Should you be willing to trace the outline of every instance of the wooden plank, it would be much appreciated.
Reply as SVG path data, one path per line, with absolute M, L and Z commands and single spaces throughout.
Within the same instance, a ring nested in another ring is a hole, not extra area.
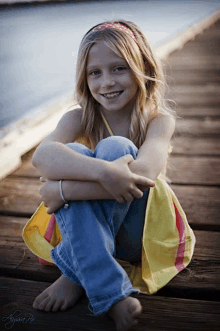
M 193 155 L 199 156 L 197 155 L 204 156 L 220 156 L 220 139 L 217 137 L 198 137 L 188 136 L 184 135 L 184 137 L 180 136 L 176 136 L 172 139 L 172 143 L 171 141 L 173 147 L 172 156 L 172 157 L 177 155 L 174 154 L 182 154 L 194 156 Z
M 176 65 L 174 64 L 178 61 L 176 60 L 183 61 L 183 65 L 187 64 L 187 60 L 183 58 L 182 60 L 183 56 L 189 54 L 190 57 L 198 59 L 198 61 L 205 56 L 210 57 L 209 60 L 204 68 L 208 68 L 210 63 L 212 64 L 213 59 L 219 55 L 220 53 L 218 45 L 220 34 L 218 30 L 216 30 L 206 36 L 203 34 L 199 36 L 191 43 L 190 42 L 184 45 L 184 49 L 174 52 L 170 55 L 171 61 L 172 59 L 172 64 Z
M 208 59 L 207 64 L 201 69 L 205 69 L 208 68 L 209 64 L 215 62 L 217 63 L 218 57 L 220 54 L 219 46 L 218 48 L 217 45 L 220 35 L 219 31 L 214 31 L 213 35 L 209 36 L 209 40 L 206 40 L 205 35 L 201 35 L 202 39 L 205 39 L 201 41 L 197 38 L 192 42 L 194 43 L 189 43 L 185 44 L 184 48 L 173 53 L 169 55 L 168 60 L 171 64 L 172 65 L 179 64 L 183 63 L 183 68 L 187 63 L 189 64 L 196 59 L 199 61 L 197 62 L 204 61 L 206 57 Z M 209 41 L 205 47 L 204 46 L 204 41 Z M 177 62 L 179 59 L 179 63 Z
M 31 331 L 43 329 L 52 330 L 78 330 L 76 331 L 85 330 L 93 331 L 104 330 L 115 330 L 114 322 L 107 316 L 93 317 L 87 307 L 89 301 L 84 297 L 78 301 L 76 305 L 64 312 L 59 311 L 55 313 L 51 312 L 46 313 L 32 308 L 32 304 L 36 296 L 48 287 L 48 283 L 2 278 L 0 280 L 2 284 L 0 291 L 1 297 L 1 316 L 8 316 L 18 310 L 23 318 L 27 312 L 33 316 L 33 321 L 25 324 L 17 322 L 13 325 L 13 330 L 26 330 Z M 214 331 L 219 329 L 219 315 L 220 303 L 203 301 L 178 299 L 179 298 L 169 298 L 150 296 L 140 294 L 136 296 L 141 302 L 143 309 L 138 325 L 130 330 L 141 330 L 157 331 L 159 330 L 170 331 L 172 330 L 207 331 L 207 328 Z M 1 321 L 1 326 L 5 327 L 5 322 Z
M 184 138 L 182 135 L 184 131 L 187 132 L 189 126 L 189 133 L 194 124 L 193 120 L 184 121 L 180 127 L 177 127 L 177 132 L 181 134 L 181 138 L 176 134 L 174 137 L 173 144 L 175 147 L 175 142 L 181 143 L 181 148 L 177 148 L 180 153 L 184 148 L 184 154 L 190 154 L 190 157 L 178 155 L 171 155 L 169 160 L 170 170 L 168 168 L 168 173 L 173 182 L 178 183 L 212 185 L 219 185 L 220 179 L 219 159 L 214 157 L 204 158 L 196 156 L 195 158 L 192 153 L 196 153 L 196 149 L 199 147 L 197 154 L 204 155 L 210 154 L 219 155 L 219 148 L 220 140 L 218 136 L 218 126 L 220 121 L 216 121 L 216 130 L 213 125 L 213 133 L 214 139 L 210 140 L 212 137 L 209 136 L 198 139 L 198 137 L 203 130 L 207 129 L 206 132 L 211 132 L 212 124 L 208 121 L 202 121 L 200 124 L 195 121 L 198 125 L 194 127 L 194 131 L 195 139 L 193 139 L 193 135 L 189 137 L 184 134 Z M 22 178 L 20 182 L 11 176 L 1 182 L 0 181 L 0 186 L 2 190 L 0 194 L 1 204 L 6 205 L 8 197 L 4 196 L 9 194 L 10 186 L 14 192 L 20 187 L 23 195 L 25 193 L 23 188 L 25 184 Z M 32 165 L 28 159 L 26 162 L 23 162 L 22 167 L 13 174 L 13 176 L 25 176 L 32 177 L 39 179 L 40 174 Z M 36 185 L 35 192 L 39 190 L 41 184 L 39 180 L 34 182 Z M 182 175 L 182 171 L 186 171 L 184 177 Z M 179 153 L 175 150 L 174 148 L 174 153 Z M 30 181 L 28 185 L 33 185 Z M 28 183 L 28 179 L 26 179 L 26 183 Z M 208 168 L 212 171 L 207 171 Z M 204 149 L 202 148 L 204 143 Z M 13 190 L 13 185 L 15 186 Z
M 219 231 L 220 219 L 219 207 L 220 205 L 220 188 L 211 187 L 175 185 L 170 185 L 179 200 L 191 226 L 195 229 L 202 229 Z
M 169 85 L 169 88 L 172 89 L 172 86 L 176 85 L 178 86 L 187 85 L 193 87 L 197 85 L 218 85 L 220 82 L 220 70 L 216 70 L 216 68 L 211 69 L 207 69 L 206 66 L 202 68 L 197 69 L 194 67 L 190 68 L 190 67 L 186 68 L 186 67 L 182 65 L 181 61 L 175 65 L 175 68 L 172 64 L 172 58 L 171 60 L 164 63 L 163 64 L 163 65 L 166 81 Z M 187 52 L 183 57 L 187 56 Z
M 176 134 L 172 140 L 173 150 L 169 162 L 172 166 L 170 174 L 174 181 L 176 163 L 179 163 L 179 159 L 175 160 L 177 156 L 181 158 L 186 165 L 191 163 L 197 166 L 201 165 L 202 169 L 204 168 L 204 159 L 199 159 L 198 156 L 218 156 L 220 153 L 220 140 L 217 133 L 217 128 L 216 131 L 216 135 L 204 137 L 199 136 L 199 132 L 203 130 L 201 129 L 206 126 L 207 132 L 212 129 L 207 127 L 209 126 L 205 124 L 198 125 L 195 129 L 194 134 L 190 136 L 185 133 L 183 134 L 184 130 L 187 131 L 187 124 L 183 125 L 185 126 L 180 127 L 179 131 L 180 135 Z M 36 168 L 32 166 L 30 161 L 26 161 L 28 162 L 23 162 L 22 166 L 15 172 L 4 181 L 0 182 L 0 187 L 7 189 L 6 188 L 9 184 L 8 180 L 13 180 L 14 176 L 31 177 L 38 179 L 38 182 L 36 181 L 37 186 L 34 191 L 39 190 L 41 183 L 40 185 L 39 179 L 40 175 Z M 4 204 L 3 192 L 0 196 L 3 200 L 0 204 Z M 213 161 L 208 159 L 205 162 L 208 163 Z M 216 162 L 218 168 L 218 158 L 213 162 Z M 187 176 L 184 182 L 190 180 Z M 197 169 L 194 170 L 197 172 L 197 178 L 199 175 Z M 178 155 L 174 154 L 184 154 L 184 156 Z M 204 179 L 202 176 L 202 183 L 204 183 Z M 188 154 L 191 158 L 186 158 Z M 193 155 L 197 155 L 194 160 Z M 32 185 L 32 182 L 29 183 Z
M 176 125 L 175 134 L 173 140 L 173 144 L 175 148 L 176 141 L 181 142 L 181 148 L 178 153 L 181 153 L 182 148 L 187 147 L 187 151 L 182 152 L 185 154 L 189 153 L 190 154 L 210 154 L 211 150 L 216 156 L 220 151 L 220 119 L 212 118 L 207 116 L 206 118 L 197 119 L 191 118 L 193 119 L 178 119 Z M 41 177 L 39 172 L 31 163 L 33 151 L 23 157 L 23 161 L 21 166 L 18 170 L 13 173 L 13 177 L 14 176 Z M 201 152 L 205 149 L 206 152 Z M 184 137 L 179 137 L 181 135 Z M 192 137 L 195 136 L 195 139 Z M 192 148 L 192 150 L 189 149 Z
M 29 161 L 24 161 L 18 170 L 17 170 L 10 176 L 8 176 L 8 178 L 16 176 L 21 176 L 34 177 L 39 179 L 40 178 L 40 174 L 38 170 L 32 165 L 31 160 L 27 160 Z
M 184 55 L 188 56 L 189 54 L 190 58 L 195 58 L 199 60 L 199 59 L 204 57 L 205 56 L 211 56 L 210 60 L 206 65 L 205 68 L 208 66 L 211 61 L 212 64 L 212 58 L 219 55 L 220 53 L 218 45 L 220 34 L 218 25 L 213 25 L 210 29 L 199 35 L 197 35 L 195 39 L 191 42 L 186 43 L 182 49 L 174 52 L 168 57 L 172 60 L 172 64 L 174 63 L 175 65 L 175 60 L 178 59 L 180 60 L 183 56 Z M 187 62 L 187 59 L 182 59 L 184 66 Z
M 214 143 L 217 139 L 217 144 L 208 149 L 211 143 L 210 140 L 201 139 L 196 136 L 194 140 L 192 139 L 193 135 L 189 138 L 181 137 L 180 139 L 177 134 L 174 138 L 174 144 L 178 137 L 177 143 L 184 143 L 179 148 L 177 144 L 178 152 L 174 147 L 174 153 L 176 153 L 184 151 L 184 155 L 179 155 L 171 154 L 168 163 L 170 165 L 170 169 L 168 169 L 168 174 L 174 183 L 187 184 L 215 185 L 219 185 L 220 181 L 220 174 L 219 159 L 215 157 L 219 154 L 219 149 L 220 139 L 218 138 L 212 140 Z M 38 194 L 38 190 L 42 184 L 39 180 L 40 175 L 36 169 L 32 167 L 30 163 L 27 163 L 18 170 L 11 176 L 1 182 L 0 183 L 0 187 L 2 191 L 0 194 L 0 205 L 6 206 L 10 193 L 16 193 L 16 188 L 20 187 L 20 191 L 25 195 L 25 183 L 28 184 L 28 179 L 22 178 L 14 178 L 14 175 L 24 177 L 31 177 L 29 185 L 34 184 L 34 192 Z M 200 147 L 201 148 L 196 152 L 196 147 Z M 192 155 L 195 151 L 197 156 Z M 207 159 L 204 157 L 210 154 Z M 182 175 L 184 170 L 184 177 Z M 203 148 L 203 142 L 205 142 Z M 29 189 L 29 193 L 31 193 Z
M 187 93 L 180 93 L 172 94 L 171 98 L 176 102 L 178 106 L 183 107 L 191 107 L 193 108 L 198 107 L 202 108 L 202 107 L 206 108 L 210 107 L 219 109 L 219 105 L 220 99 L 219 97 L 216 97 L 216 93 L 204 94 L 200 94 L 195 92 L 195 94 L 190 95 Z
M 195 231 L 196 241 L 196 245 L 194 255 L 192 261 L 189 266 L 173 279 L 162 289 L 158 293 L 163 295 L 170 296 L 186 297 L 194 299 L 211 300 L 219 301 L 220 289 L 220 281 L 219 277 L 220 267 L 220 245 L 219 247 L 220 236 L 220 232 Z M 0 274 L 5 276 L 26 279 L 39 281 L 54 282 L 60 275 L 59 269 L 55 266 L 47 266 L 39 264 L 38 259 L 24 244 L 24 248 L 13 246 L 13 242 L 12 245 L 0 246 L 1 253 L 0 258 Z
M 37 177 L 39 180 L 40 175 L 39 171 L 32 165 L 32 159 L 34 152 L 37 149 L 35 148 L 22 156 L 22 163 L 20 167 L 9 176 L 7 177 L 9 178 L 12 176 L 20 176 L 33 177 Z
M 174 183 L 187 184 L 218 185 L 220 182 L 220 176 L 219 159 L 215 157 L 219 155 L 220 151 L 219 147 L 220 143 L 220 139 L 218 138 L 211 139 L 199 138 L 195 136 L 187 137 L 180 137 L 176 135 L 173 140 L 174 149 L 168 161 L 170 168 L 167 173 Z M 28 199 L 30 193 L 30 186 L 34 185 L 34 193 L 38 195 L 39 188 L 42 184 L 39 180 L 39 173 L 30 163 L 26 163 L 11 176 L 1 182 L 0 183 L 1 192 L 0 195 L 0 211 L 2 207 L 6 209 L 8 208 L 9 198 L 11 201 L 18 188 L 23 196 L 24 193 Z M 24 177 L 34 177 L 29 179 L 21 178 L 14 178 L 14 175 Z M 25 184 L 29 186 L 28 194 L 25 193 Z M 180 153 L 180 155 L 175 155 L 175 153 Z M 208 158 L 203 157 L 210 155 Z M 194 157 L 194 153 L 198 155 Z M 182 175 L 184 170 L 184 177 Z M 12 194 L 11 198 L 8 196 Z
M 0 216 L 0 230 L 1 228 L 0 235 L 0 244 L 1 246 L 5 245 L 24 248 L 25 247 L 24 242 L 22 236 L 22 231 L 25 225 L 29 219 L 27 218 L 16 217 L 8 216 Z
M 114 330 L 114 323 L 110 318 L 102 317 L 94 318 L 88 309 L 88 301 L 86 297 L 80 299 L 75 306 L 64 312 L 59 311 L 55 313 L 51 312 L 48 313 L 33 309 L 32 306 L 34 299 L 45 289 L 51 284 L 47 283 L 13 279 L 1 277 L 0 281 L 2 285 L 0 290 L 1 318 L 1 322 L 2 330 L 5 326 L 7 321 L 2 321 L 2 316 L 8 316 L 16 312 L 21 314 L 22 317 L 32 317 L 32 322 L 26 319 L 27 323 L 22 323 L 16 322 L 13 326 L 12 330 L 26 330 L 30 331 L 35 330 L 37 331 L 46 329 L 47 330 L 65 331 L 72 330 Z M 8 324 L 9 328 L 10 324 Z
M 214 157 L 198 157 L 176 156 L 172 156 L 169 161 L 170 168 L 168 168 L 167 172 L 168 176 L 172 181 L 172 182 L 176 184 L 204 185 L 211 185 L 215 186 L 220 185 L 220 174 L 219 159 Z
M 195 70 L 220 70 L 219 59 L 220 52 L 219 47 L 217 47 L 219 40 L 219 32 L 217 32 L 217 39 L 213 38 L 206 43 L 204 48 L 204 43 L 197 40 L 193 40 L 195 42 L 186 44 L 183 49 L 172 53 L 164 63 L 168 68 L 171 67 L 175 70 L 175 69 L 180 68 L 188 70 L 192 69 Z M 204 38 L 204 34 L 202 37 Z
M 179 200 L 191 226 L 195 229 L 203 229 L 215 231 L 220 231 L 220 216 L 219 212 L 220 198 L 220 188 L 204 187 L 200 187 L 171 185 L 172 190 L 173 189 Z M 0 226 L 1 230 L 0 235 L 0 245 L 11 245 L 16 246 L 23 247 L 23 240 L 21 236 L 22 230 L 29 218 L 25 218 L 13 216 L 0 216 Z M 12 206 L 12 210 L 8 213 L 16 213 L 16 207 Z M 25 212 L 31 215 L 32 213 L 30 205 L 30 209 Z M 21 214 L 23 212 L 20 210 Z
M 206 123 L 210 121 L 198 121 L 198 123 L 196 121 L 186 120 L 182 120 L 184 124 L 182 125 L 177 125 L 176 133 L 173 138 L 171 143 L 173 147 L 173 149 L 171 157 L 176 156 L 175 154 L 184 154 L 184 156 L 190 155 L 191 156 L 195 155 L 206 156 L 220 156 L 220 140 L 218 130 L 218 125 L 220 124 L 220 120 L 216 125 L 215 134 L 212 133 L 212 126 Z M 21 167 L 10 176 L 7 178 L 11 178 L 15 176 L 32 177 L 39 178 L 40 175 L 36 168 L 33 167 L 31 163 L 31 158 L 23 161 Z M 192 128 L 194 124 L 198 125 L 194 127 L 194 133 L 190 135 L 187 135 L 188 127 Z M 205 137 L 199 135 L 205 130 Z
M 15 246 L 12 242 L 12 246 L 6 245 L 0 246 L 1 253 L 0 258 L 0 275 L 3 275 L 7 277 L 12 277 L 30 280 L 50 282 L 54 282 L 62 274 L 56 265 L 41 265 L 38 260 L 38 257 L 33 254 L 27 247 L 23 242 L 23 247 Z
M 199 34 L 200 34 L 216 22 L 219 18 L 219 11 L 216 11 L 211 15 L 206 18 L 187 28 L 172 38 L 172 37 L 167 40 L 166 43 L 161 45 L 156 48 L 156 52 L 159 57 L 163 59 L 173 52 L 182 48 L 188 42 L 195 39 L 195 37 Z
M 199 117 L 197 118 L 206 117 L 210 117 L 215 118 L 219 117 L 220 109 L 220 107 L 213 107 L 210 105 L 203 106 L 199 105 L 200 106 L 194 105 L 178 104 L 178 106 L 176 110 L 178 116 L 185 117 Z
M 211 83 L 213 84 L 202 84 L 194 85 L 193 88 L 190 86 L 186 84 L 179 85 L 175 84 L 174 85 L 170 87 L 170 91 L 175 95 L 184 95 L 186 94 L 190 96 L 199 95 L 201 95 L 207 98 L 207 97 L 211 97 L 210 98 L 214 96 L 217 97 L 218 101 L 220 99 L 219 92 L 219 84 L 215 84 Z
M 219 51 L 217 51 L 212 54 L 208 51 L 210 50 L 205 50 L 202 45 L 199 43 L 196 45 L 195 43 L 194 45 L 184 49 L 182 52 L 177 52 L 176 55 L 172 54 L 166 62 L 166 65 L 172 67 L 172 70 L 175 70 L 177 68 L 182 68 L 182 70 L 186 69 L 187 70 L 219 70 L 220 68 L 219 58 L 220 52 L 218 47 L 215 48 Z M 201 54 L 201 51 L 202 47 L 203 49 Z
M 174 191 L 188 217 L 189 222 L 197 229 L 205 228 L 216 231 L 220 223 L 219 204 L 220 206 L 220 189 L 217 187 L 192 186 L 176 185 L 171 184 L 171 187 Z M 27 217 L 31 216 L 40 204 L 40 196 L 37 195 L 38 189 L 41 185 L 40 181 L 33 179 L 28 181 L 29 194 L 26 194 L 27 179 L 21 179 L 11 178 L 4 181 L 5 183 L 3 187 L 0 182 L 0 193 L 2 197 L 0 200 L 0 213 L 7 215 L 24 215 Z M 13 190 L 19 182 L 19 190 Z M 185 177 L 183 175 L 182 181 Z M 25 184 L 22 184 L 24 180 Z
M 220 67 L 219 60 L 219 54 L 214 56 L 215 55 L 209 55 L 205 54 L 202 56 L 196 56 L 196 54 L 190 54 L 190 51 L 188 52 L 185 51 L 184 53 L 175 58 L 173 57 L 169 60 L 168 60 L 166 64 L 171 67 L 172 67 L 172 73 L 176 70 L 180 70 L 193 71 L 194 75 L 195 75 L 197 71 L 209 70 L 212 71 L 219 71 Z M 201 81 L 201 85 L 205 82 Z
M 199 119 L 193 119 L 195 118 L 189 119 L 190 118 L 185 119 L 181 119 L 177 120 L 176 124 L 175 135 L 182 135 L 186 136 L 187 135 L 203 137 L 216 137 L 220 138 L 220 119 L 216 118 L 208 117 L 207 115 L 207 117 Z
M 158 292 L 158 295 L 174 296 L 178 297 L 187 298 L 194 298 L 202 300 L 206 298 L 209 300 L 219 301 L 217 292 L 219 291 L 220 287 L 220 280 L 218 275 L 220 271 L 220 244 L 219 246 L 220 233 L 215 232 L 201 231 L 194 231 L 196 238 L 196 243 L 193 258 L 191 262 L 188 267 L 179 274 L 166 286 Z M 214 269 L 218 272 L 213 274 Z M 215 293 L 216 289 L 218 291 Z
M 40 205 L 41 199 L 38 193 L 39 189 L 42 184 L 39 179 L 17 178 L 7 178 L 0 182 L 0 212 L 4 212 L 10 215 L 19 213 L 21 217 L 23 214 L 25 218 L 26 217 L 30 217 L 31 215 L 36 209 Z
M 181 146 L 176 153 L 181 153 L 184 147 L 187 146 L 187 149 L 182 153 L 192 155 L 193 153 L 203 155 L 211 154 L 218 155 L 220 148 L 219 149 L 220 141 L 219 137 L 220 135 L 220 120 L 217 118 L 206 117 L 201 119 L 181 119 L 177 120 L 175 134 L 173 141 L 177 141 L 181 142 Z M 31 164 L 32 152 L 26 157 L 24 158 L 21 166 L 18 170 L 13 173 L 13 176 L 20 176 L 35 177 L 39 178 L 40 174 L 37 169 Z M 196 138 L 193 140 L 193 136 Z

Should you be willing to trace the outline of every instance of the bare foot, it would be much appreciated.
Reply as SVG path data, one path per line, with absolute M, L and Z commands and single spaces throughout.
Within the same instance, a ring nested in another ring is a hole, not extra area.
M 82 295 L 84 291 L 84 289 L 75 284 L 67 278 L 62 274 L 55 282 L 46 289 L 38 296 L 36 298 L 33 304 L 33 308 L 46 311 L 46 312 L 51 311 L 56 311 L 60 309 L 64 311 L 75 304 Z
M 118 302 L 113 305 L 108 312 L 109 316 L 112 317 L 116 324 L 116 330 L 119 331 L 125 331 L 129 330 L 132 326 L 136 325 L 138 322 L 137 317 L 141 314 L 142 310 L 142 307 L 138 299 L 129 296 L 121 301 Z

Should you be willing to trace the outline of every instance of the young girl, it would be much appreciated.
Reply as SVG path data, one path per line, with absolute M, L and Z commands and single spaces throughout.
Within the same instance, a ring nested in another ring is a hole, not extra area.
M 189 263 L 192 256 L 195 240 L 184 214 L 174 194 L 160 174 L 166 164 L 170 142 L 175 126 L 175 117 L 165 104 L 163 97 L 164 86 L 162 69 L 146 38 L 137 25 L 128 21 L 123 20 L 99 24 L 87 32 L 80 45 L 77 62 L 76 85 L 76 98 L 80 107 L 67 112 L 62 118 L 53 133 L 42 142 L 35 152 L 32 164 L 41 172 L 43 184 L 40 193 L 48 214 L 54 213 L 63 240 L 50 251 L 53 262 L 58 266 L 62 273 L 61 277 L 36 298 L 33 305 L 35 309 L 50 311 L 65 310 L 76 303 L 85 290 L 89 302 L 89 308 L 95 316 L 108 312 L 115 322 L 117 330 L 128 330 L 136 324 L 142 308 L 138 299 L 132 296 L 145 287 L 144 293 L 154 293 L 163 286 Z M 142 274 L 135 275 L 136 283 L 129 277 L 119 262 L 127 261 L 131 267 L 135 265 Z

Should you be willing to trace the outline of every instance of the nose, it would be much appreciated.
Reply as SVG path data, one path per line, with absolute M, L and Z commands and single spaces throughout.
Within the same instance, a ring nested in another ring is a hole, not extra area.
M 104 88 L 113 87 L 115 84 L 116 83 L 114 77 L 109 73 L 104 73 L 102 77 L 102 81 L 101 84 L 102 88 Z

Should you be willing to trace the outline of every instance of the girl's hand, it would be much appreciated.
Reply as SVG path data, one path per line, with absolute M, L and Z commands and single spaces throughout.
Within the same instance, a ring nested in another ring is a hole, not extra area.
M 155 184 L 155 182 L 145 177 L 132 173 L 129 168 L 128 164 L 134 160 L 132 155 L 128 154 L 112 162 L 108 162 L 108 166 L 103 174 L 100 179 L 100 183 L 113 197 L 115 199 L 120 203 L 124 203 L 126 199 L 128 201 L 133 201 L 134 198 L 140 198 L 144 195 L 140 188 L 138 188 L 138 185 L 142 185 L 145 187 L 153 187 Z
M 152 180 L 153 181 L 151 177 L 150 176 L 150 172 L 147 166 L 147 164 L 143 165 L 142 163 L 138 162 L 138 160 L 136 159 L 132 161 L 134 162 L 129 163 L 129 168 L 131 172 L 137 175 L 144 176 L 144 177 Z M 145 191 L 148 189 L 149 189 L 149 185 L 138 185 L 139 189 L 144 192 Z
M 64 203 L 60 195 L 59 188 L 59 183 L 58 181 L 54 181 L 41 177 L 39 181 L 44 182 L 44 185 L 40 188 L 39 193 L 41 196 L 43 203 L 47 209 L 47 213 L 50 214 L 51 214 L 64 205 Z

